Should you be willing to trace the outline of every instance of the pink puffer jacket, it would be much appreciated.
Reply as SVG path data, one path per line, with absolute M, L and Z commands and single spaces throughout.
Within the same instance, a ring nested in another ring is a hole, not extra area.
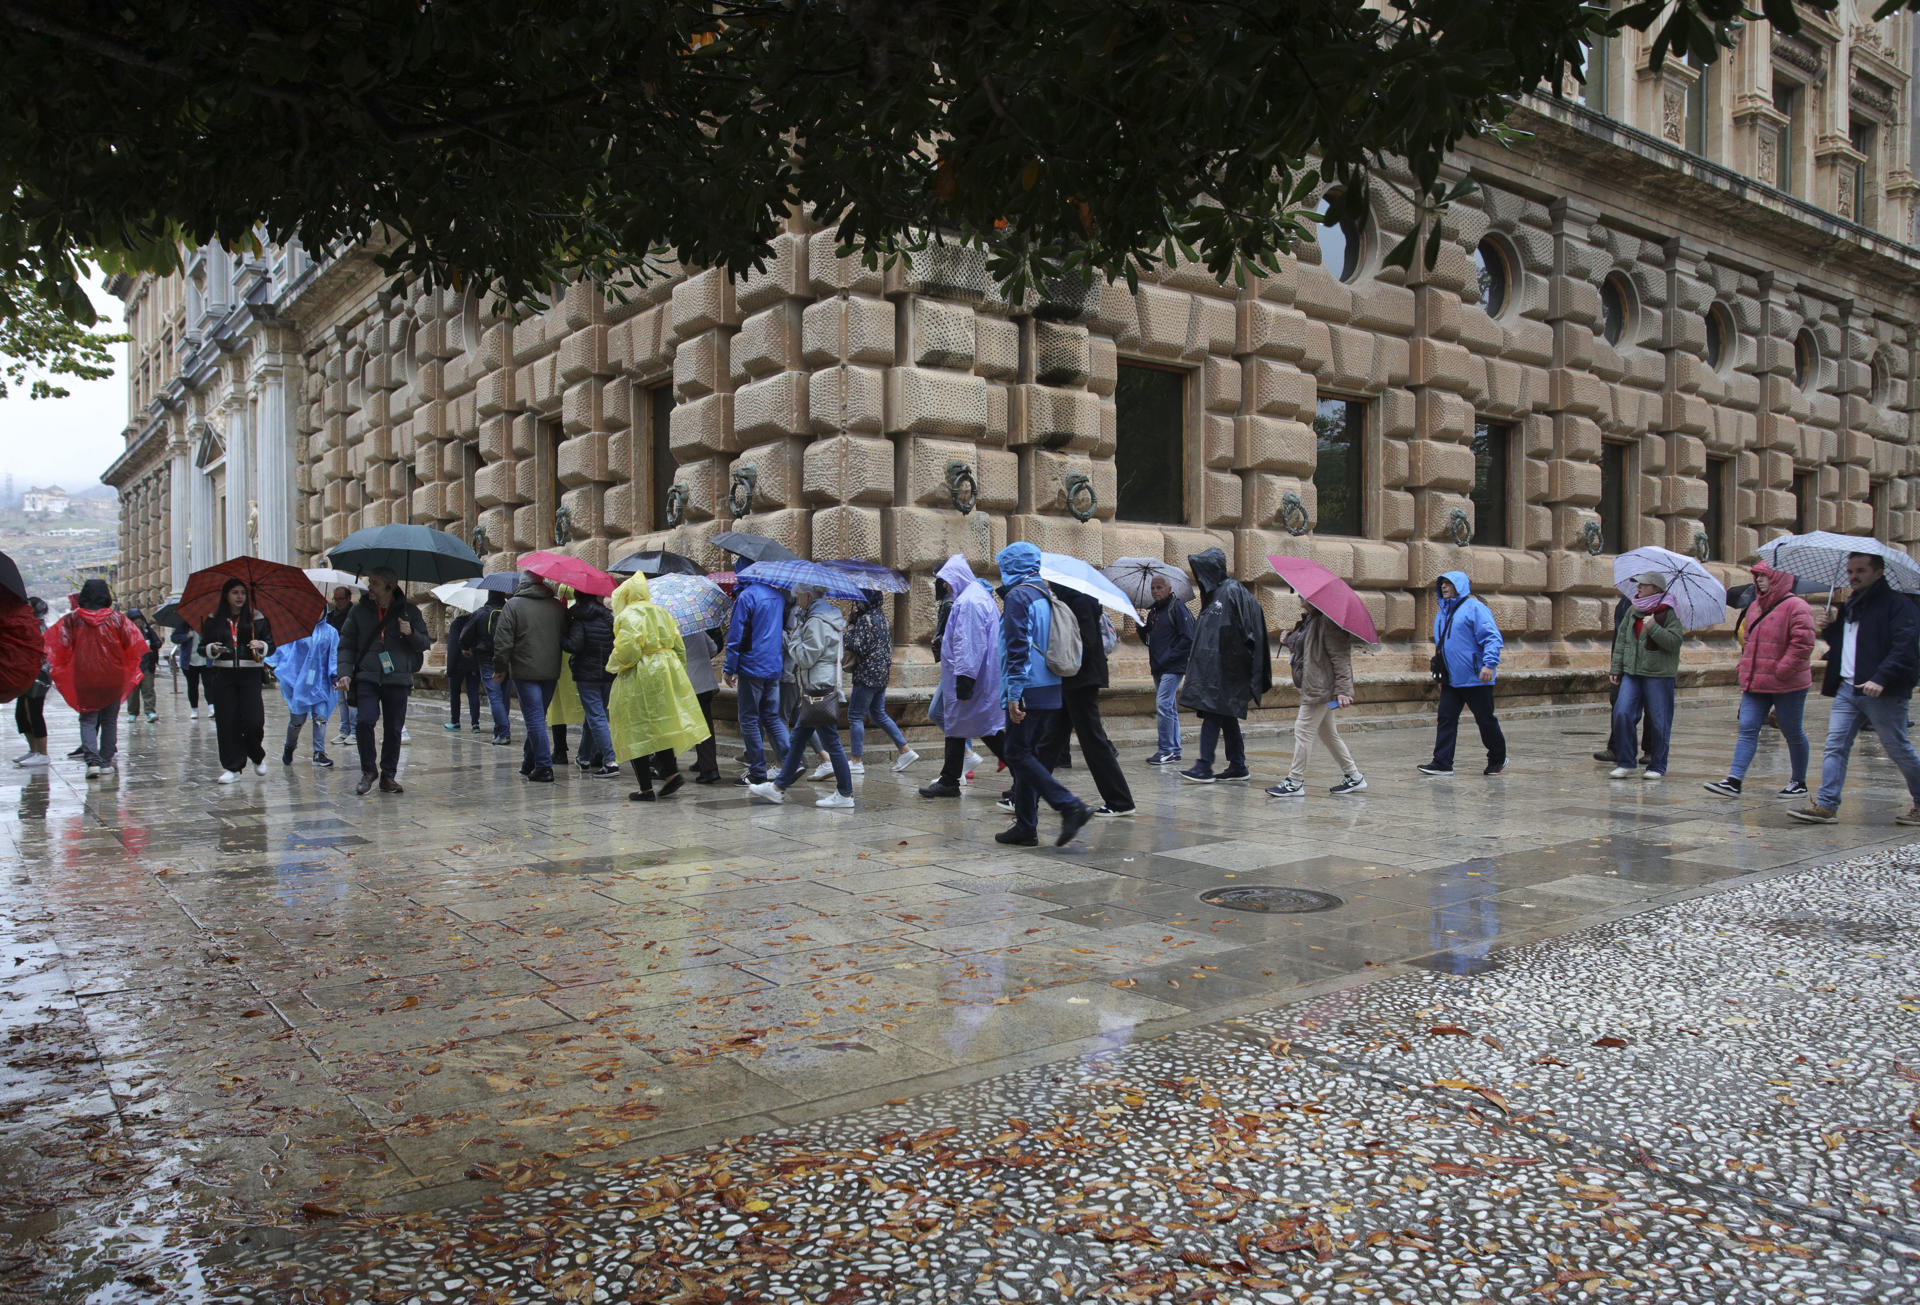
M 1757 595 L 1745 615 L 1744 628 L 1746 636 L 1736 676 L 1743 690 L 1755 693 L 1789 693 L 1807 690 L 1811 685 L 1811 658 L 1817 635 L 1809 604 L 1792 592 L 1796 578 L 1790 574 L 1756 565 L 1756 574 L 1771 574 L 1768 594 Z

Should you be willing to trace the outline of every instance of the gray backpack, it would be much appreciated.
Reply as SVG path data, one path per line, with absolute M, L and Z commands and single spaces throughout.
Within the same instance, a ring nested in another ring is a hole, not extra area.
M 1050 605 L 1051 616 L 1048 645 L 1044 651 L 1044 660 L 1048 669 L 1063 679 L 1078 673 L 1082 664 L 1084 651 L 1077 616 L 1067 604 L 1043 585 L 1038 585 Z

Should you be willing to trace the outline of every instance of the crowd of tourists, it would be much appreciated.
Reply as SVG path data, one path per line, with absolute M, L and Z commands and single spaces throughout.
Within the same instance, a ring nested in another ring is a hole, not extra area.
M 783 804 L 815 758 L 809 780 L 833 785 L 815 807 L 852 808 L 872 729 L 891 741 L 896 773 L 920 760 L 886 706 L 895 650 L 883 593 L 869 589 L 845 612 L 822 586 L 743 579 L 723 624 L 685 633 L 638 573 L 622 580 L 607 601 L 528 575 L 447 629 L 448 731 L 488 729 L 495 746 L 512 744 L 512 703 L 520 708 L 522 776 L 545 785 L 570 763 L 588 777 L 634 776 L 633 802 L 666 800 L 684 785 L 678 756 L 691 748 L 695 784 L 721 783 L 712 709 L 721 681 L 736 690 L 742 773 L 734 780 L 756 801 Z M 203 697 L 215 731 L 222 785 L 267 772 L 263 697 L 270 677 L 289 710 L 281 764 L 292 766 L 305 729 L 314 767 L 333 767 L 327 739 L 357 747 L 360 793 L 398 793 L 410 695 L 431 643 L 427 622 L 389 569 L 374 569 L 364 595 L 339 586 L 315 628 L 283 641 L 260 613 L 244 580 L 227 582 L 210 617 L 165 637 L 141 610 L 116 611 L 106 580 L 86 580 L 67 613 L 45 628 L 39 674 L 18 697 L 15 719 L 28 747 L 17 767 L 48 767 L 45 699 L 56 690 L 79 715 L 79 757 L 91 779 L 117 770 L 119 713 L 134 727 L 157 720 L 155 673 L 165 653 L 185 678 L 190 718 L 198 720 Z M 1099 710 L 1117 637 L 1095 596 L 1043 576 L 1040 549 L 1020 542 L 999 550 L 992 586 L 957 553 L 938 569 L 932 650 L 941 670 L 928 715 L 944 738 L 939 774 L 917 792 L 930 801 L 961 796 L 990 752 L 1008 776 L 1000 844 L 1036 845 L 1041 802 L 1059 815 L 1056 845 L 1069 844 L 1094 817 L 1129 818 L 1135 801 Z M 1790 573 L 1760 561 L 1738 620 L 1740 709 L 1730 765 L 1708 791 L 1739 798 L 1766 726 L 1777 728 L 1788 754 L 1794 820 L 1833 823 L 1857 735 L 1871 729 L 1906 781 L 1912 802 L 1896 821 L 1920 825 L 1920 757 L 1908 739 L 1908 704 L 1920 672 L 1920 625 L 1914 600 L 1890 587 L 1879 554 L 1847 555 L 1848 596 L 1819 620 Z M 1275 684 L 1266 614 L 1216 547 L 1187 559 L 1197 613 L 1157 574 L 1136 619 L 1156 693 L 1156 745 L 1145 765 L 1176 768 L 1183 782 L 1212 784 L 1251 780 L 1241 724 Z M 1600 759 L 1614 780 L 1666 778 L 1686 632 L 1661 572 L 1640 574 L 1614 611 L 1611 735 Z M 1493 612 L 1459 570 L 1436 580 L 1432 670 L 1440 692 L 1429 778 L 1454 774 L 1460 716 L 1471 711 L 1492 777 L 1509 763 L 1494 700 L 1504 641 Z M 1289 770 L 1265 792 L 1275 800 L 1304 797 L 1311 760 L 1323 747 L 1340 770 L 1331 795 L 1363 792 L 1368 782 L 1336 723 L 1356 699 L 1352 634 L 1306 601 L 1281 643 L 1298 700 Z M 1824 694 L 1833 700 L 1818 791 L 1808 793 L 1810 750 L 1803 723 L 1814 652 L 1825 645 Z M 1058 777 L 1076 741 L 1098 801 L 1077 797 Z M 1183 712 L 1197 718 L 1198 742 L 1189 761 Z M 34 597 L 32 619 L 45 624 L 47 604 Z

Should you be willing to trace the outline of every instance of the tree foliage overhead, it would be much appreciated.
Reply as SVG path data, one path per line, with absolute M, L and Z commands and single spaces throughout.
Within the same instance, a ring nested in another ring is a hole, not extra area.
M 76 323 L 70 315 L 36 295 L 23 296 L 18 312 L 0 314 L 0 399 L 5 399 L 24 386 L 28 397 L 35 399 L 56 399 L 70 396 L 60 379 L 93 380 L 109 378 L 115 370 L 110 346 L 127 341 L 127 335 L 93 331 Z
M 913 248 L 929 231 L 986 249 L 993 272 L 1011 288 L 1064 272 L 1124 277 L 1177 250 L 1195 250 L 1218 276 L 1264 265 L 1308 231 L 1312 207 L 1328 184 L 1342 188 L 1342 215 L 1361 216 L 1366 185 L 1390 163 L 1408 169 L 1425 204 L 1447 199 L 1440 166 L 1453 145 L 1498 123 L 1514 98 L 1584 66 L 1583 43 L 1610 23 L 1658 29 L 1659 48 L 1712 59 L 1730 21 L 1751 15 L 1738 0 L 1647 0 L 1616 14 L 1572 0 L 1218 0 L 638 0 L 586 6 L 567 0 L 489 0 L 259 4 L 251 0 L 0 0 L 0 317 L 17 311 L 28 293 L 90 322 L 77 260 L 92 251 L 122 269 L 170 270 L 179 245 L 298 239 L 312 250 L 389 231 L 388 269 L 437 285 L 491 285 L 513 302 L 533 300 L 564 275 L 588 275 L 616 285 L 657 252 L 697 265 L 754 265 L 796 206 L 831 216 L 845 244 L 882 257 Z M 1798 22 L 1791 0 L 1764 0 L 1765 15 L 1788 27 Z

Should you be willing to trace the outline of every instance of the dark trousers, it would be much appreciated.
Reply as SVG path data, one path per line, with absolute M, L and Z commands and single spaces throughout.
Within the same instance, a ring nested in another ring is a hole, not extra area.
M 713 732 L 713 716 L 712 705 L 717 692 L 711 690 L 697 694 L 697 699 L 709 729 L 708 736 L 695 746 L 695 776 L 702 779 L 717 778 L 719 774 L 717 759 L 717 740 Z
M 678 774 L 677 758 L 672 750 L 666 749 L 650 755 L 633 758 L 630 762 L 641 792 L 652 792 L 655 773 L 664 781 Z
M 1057 811 L 1064 812 L 1078 805 L 1078 799 L 1045 768 L 1036 750 L 1037 741 L 1053 716 L 1060 709 L 1033 709 L 1018 723 L 1009 715 L 1003 741 L 1004 759 L 1013 778 L 1015 828 L 1030 834 L 1037 831 L 1038 800 L 1043 799 Z
M 209 676 L 206 687 L 209 706 L 214 710 L 218 751 L 223 770 L 233 772 L 243 771 L 248 762 L 263 763 L 264 712 L 261 681 L 255 678 L 216 680 Z
M 1038 756 L 1049 771 L 1057 769 L 1067 756 L 1069 735 L 1077 736 L 1082 756 L 1105 805 L 1115 811 L 1132 809 L 1134 801 L 1117 757 L 1117 751 L 1105 733 L 1099 706 L 1099 688 L 1095 686 L 1063 688 L 1063 709 L 1052 714 L 1037 747 Z
M 200 705 L 200 695 L 201 681 L 204 668 L 189 663 L 181 668 L 186 684 L 190 708 L 197 709 Z
M 481 676 L 477 664 L 469 664 L 466 668 L 449 672 L 450 721 L 457 725 L 460 719 L 460 704 L 463 691 L 467 699 L 471 724 L 476 728 L 479 723 L 481 688 Z
M 373 773 L 376 769 L 375 737 L 374 732 L 376 722 L 383 726 L 377 769 L 382 777 L 392 779 L 396 775 L 410 690 L 408 685 L 382 685 L 369 681 L 357 681 L 356 737 L 362 773 Z
M 957 785 L 962 779 L 968 740 L 963 737 L 947 736 L 945 740 L 945 748 L 942 769 L 939 778 L 941 782 Z M 1004 759 L 1003 735 L 996 734 L 982 737 L 979 742 L 995 757 Z
M 1620 686 L 1612 684 L 1609 691 L 1610 719 L 1610 731 L 1606 749 L 1615 759 L 1618 764 L 1632 766 L 1638 762 L 1628 745 L 1631 736 L 1624 737 L 1620 734 L 1617 719 L 1611 714 L 1618 702 Z M 1641 732 L 1641 744 L 1638 757 L 1652 757 L 1654 749 L 1654 726 L 1651 714 L 1643 717 Z
M 1211 770 L 1217 742 L 1223 734 L 1225 741 L 1225 758 L 1229 770 L 1245 770 L 1244 744 L 1239 718 L 1200 712 L 1201 732 L 1198 765 L 1200 769 Z
M 1437 728 L 1433 764 L 1438 767 L 1451 769 L 1454 763 L 1459 721 L 1463 708 L 1471 710 L 1487 753 L 1489 767 L 1504 765 L 1507 756 L 1506 741 L 1495 715 L 1494 686 L 1487 684 L 1463 687 L 1443 683 L 1439 700 Z

